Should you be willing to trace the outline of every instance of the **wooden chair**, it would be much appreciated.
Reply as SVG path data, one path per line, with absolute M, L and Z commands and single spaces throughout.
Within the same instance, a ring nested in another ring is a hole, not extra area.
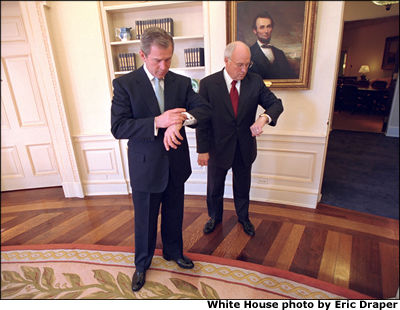
M 373 112 L 376 114 L 385 115 L 389 113 L 390 102 L 389 101 L 389 90 L 387 87 L 387 81 L 381 80 L 376 80 L 371 83 L 371 88 L 375 89 L 376 90 L 373 95 Z
M 345 83 L 342 87 L 342 92 L 341 94 L 343 99 L 342 100 L 342 110 L 348 111 L 352 113 L 356 111 L 359 101 L 358 90 L 356 85 L 346 84 Z

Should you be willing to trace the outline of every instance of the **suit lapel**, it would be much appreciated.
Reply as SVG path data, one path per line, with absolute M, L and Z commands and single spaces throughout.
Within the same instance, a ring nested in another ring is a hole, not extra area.
M 237 120 L 239 120 L 244 114 L 244 113 L 246 106 L 246 98 L 247 98 L 250 96 L 248 95 L 251 91 L 251 87 L 250 89 L 249 81 L 247 75 L 246 75 L 242 81 L 241 79 L 240 93 L 239 97 L 238 110 Z
M 174 105 L 173 98 L 177 98 L 176 96 L 176 92 L 178 88 L 175 82 L 175 77 L 169 72 L 166 73 L 164 80 L 164 93 L 165 111 L 169 110 L 174 108 Z
M 233 118 L 235 118 L 232 104 L 226 83 L 223 72 L 223 70 L 220 72 L 216 81 L 216 86 L 218 90 L 219 90 L 223 89 L 222 96 L 223 105 L 225 105 L 228 110 Z
M 268 71 L 271 64 L 270 62 L 261 49 L 257 43 L 257 45 L 255 51 L 254 59 L 257 61 L 257 64 L 260 68 L 262 73 L 263 72 Z M 275 52 L 274 55 L 276 54 Z
M 138 69 L 139 71 L 139 77 L 136 81 L 138 85 L 137 89 L 143 94 L 142 98 L 146 106 L 150 111 L 152 116 L 153 115 L 160 115 L 161 113 L 155 93 L 152 85 L 142 65 L 142 67 Z
M 238 111 L 237 120 L 239 120 L 245 109 L 246 102 L 246 98 L 248 98 L 248 93 L 251 92 L 251 91 L 248 79 L 246 74 L 246 76 L 241 82 L 239 99 L 238 106 Z M 232 117 L 235 118 L 232 104 L 223 73 L 223 71 L 221 71 L 216 82 L 216 87 L 219 89 L 225 89 L 225 90 L 222 95 L 223 104 L 224 104 L 229 111 Z

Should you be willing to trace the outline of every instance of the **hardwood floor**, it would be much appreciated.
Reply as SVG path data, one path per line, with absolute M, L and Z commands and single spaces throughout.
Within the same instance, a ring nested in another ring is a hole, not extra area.
M 399 286 L 399 221 L 356 212 L 320 204 L 316 210 L 268 203 L 251 202 L 250 217 L 256 229 L 256 234 L 253 238 L 246 235 L 237 220 L 232 200 L 226 199 L 223 223 L 212 233 L 204 236 L 202 229 L 208 218 L 205 197 L 187 196 L 185 200 L 185 213 L 183 227 L 184 251 L 190 253 L 201 253 L 250 262 L 287 270 L 332 283 L 378 298 L 394 297 Z M 65 199 L 61 187 L 9 192 L 1 193 L 1 245 L 14 245 L 71 243 L 134 246 L 133 206 L 130 195 L 112 196 L 93 196 L 82 199 L 74 198 Z M 159 237 L 157 247 L 163 247 Z

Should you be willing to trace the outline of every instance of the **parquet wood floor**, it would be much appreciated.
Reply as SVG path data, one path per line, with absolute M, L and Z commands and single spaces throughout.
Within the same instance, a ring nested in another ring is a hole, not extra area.
M 321 204 L 315 210 L 291 206 L 257 202 L 251 202 L 250 217 L 256 229 L 256 234 L 253 238 L 246 235 L 237 220 L 232 200 L 226 198 L 223 222 L 213 233 L 204 236 L 202 229 L 208 218 L 205 197 L 187 196 L 185 200 L 185 211 L 183 227 L 184 252 L 207 254 L 255 263 L 291 271 L 338 285 L 378 298 L 394 297 L 399 286 L 399 221 L 356 212 Z M 1 198 L 1 245 L 14 245 L 70 243 L 134 246 L 134 213 L 130 195 L 112 196 L 93 196 L 82 199 L 74 198 L 65 199 L 61 188 L 40 189 L 8 192 L 3 192 Z M 157 247 L 163 247 L 159 237 Z

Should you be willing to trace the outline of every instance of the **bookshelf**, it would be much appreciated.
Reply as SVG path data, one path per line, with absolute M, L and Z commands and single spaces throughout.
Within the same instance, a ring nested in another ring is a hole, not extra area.
M 100 6 L 104 40 L 107 57 L 107 61 L 111 80 L 130 71 L 121 71 L 119 67 L 118 55 L 124 53 L 135 53 L 136 68 L 139 68 L 143 63 L 139 55 L 140 44 L 140 40 L 136 38 L 136 31 L 135 21 L 140 20 L 159 19 L 168 17 L 173 19 L 173 35 L 175 47 L 171 65 L 171 71 L 185 75 L 195 79 L 200 79 L 209 74 L 208 35 L 207 31 L 208 5 L 206 1 L 100 1 Z M 188 48 L 200 48 L 204 48 L 205 65 L 198 67 L 185 67 L 185 59 L 184 50 Z M 121 27 L 132 27 L 132 40 L 122 41 L 115 36 L 115 29 Z

